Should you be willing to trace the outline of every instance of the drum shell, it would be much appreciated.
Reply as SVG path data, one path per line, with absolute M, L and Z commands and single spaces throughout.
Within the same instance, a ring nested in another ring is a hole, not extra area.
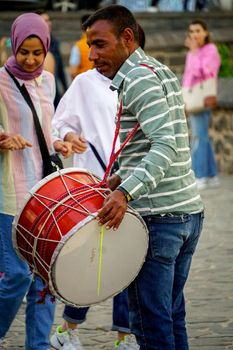
M 30 193 L 26 196 L 22 209 L 14 219 L 13 228 L 13 244 L 19 256 L 27 261 L 33 271 L 40 275 L 47 283 L 49 279 L 47 268 L 51 263 L 52 255 L 63 236 L 72 230 L 73 227 L 86 218 L 87 214 L 83 212 L 74 209 L 80 207 L 80 203 L 91 213 L 95 213 L 102 207 L 105 196 L 96 191 L 91 187 L 85 195 L 76 203 L 75 198 L 81 194 L 84 186 L 75 180 L 81 181 L 87 185 L 98 184 L 99 178 L 89 173 L 85 170 L 73 168 L 69 168 L 61 171 L 63 175 L 69 174 L 65 186 L 58 172 L 52 174 L 43 179 L 35 186 L 31 189 Z M 42 260 L 46 261 L 46 265 L 37 263 L 34 258 L 35 254 L 39 255 Z M 70 197 L 69 193 L 73 194 L 74 198 Z M 20 227 L 20 234 L 16 233 Z
M 54 173 L 46 177 L 35 186 L 26 197 L 21 210 L 15 218 L 13 225 L 13 241 L 17 254 L 22 258 L 27 261 L 33 272 L 41 276 L 48 286 L 51 293 L 63 302 L 77 307 L 94 305 L 117 294 L 126 287 L 136 277 L 142 266 L 146 255 L 148 244 L 148 234 L 146 226 L 140 215 L 130 208 L 128 208 L 123 222 L 117 231 L 105 230 L 103 248 L 103 253 L 100 253 L 100 228 L 95 218 L 105 199 L 110 190 L 100 186 L 99 178 L 83 169 L 73 168 L 67 168 Z M 103 268 L 101 284 L 101 291 L 97 293 L 99 258 L 103 254 Z M 132 224 L 134 228 L 130 231 L 126 221 Z M 80 261 L 80 256 L 84 255 L 84 261 Z M 128 256 L 134 261 L 127 262 Z M 118 247 L 118 239 L 123 248 Z M 81 269 L 73 269 L 78 264 Z M 75 246 L 75 254 L 71 253 Z M 110 264 L 114 264 L 110 270 Z M 120 281 L 115 279 L 120 277 Z M 76 280 L 81 281 L 76 284 Z M 71 255 L 73 260 L 70 262 Z M 84 288 L 80 287 L 82 283 Z

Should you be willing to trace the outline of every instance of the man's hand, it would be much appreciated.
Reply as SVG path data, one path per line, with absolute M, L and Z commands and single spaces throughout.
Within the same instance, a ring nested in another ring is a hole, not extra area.
M 76 134 L 72 132 L 68 132 L 70 133 L 67 133 L 64 139 L 64 140 L 72 143 L 72 148 L 73 152 L 78 153 L 82 153 L 86 151 L 87 149 L 87 143 L 85 139 L 81 136 L 79 136 Z
M 21 150 L 26 148 L 27 147 L 32 147 L 32 144 L 19 134 L 11 135 L 9 135 L 5 133 L 1 133 L 0 138 L 0 149 L 3 151 L 11 150 L 12 151 L 17 150 Z
M 96 220 L 102 225 L 107 224 L 106 227 L 108 229 L 113 228 L 114 230 L 118 229 L 118 228 L 122 221 L 124 217 L 127 207 L 127 201 L 124 195 L 121 191 L 116 190 L 106 197 L 103 207 L 99 210 Z
M 69 157 L 74 153 L 72 149 L 72 145 L 71 143 L 66 141 L 56 140 L 53 145 L 56 152 L 61 153 L 64 158 L 68 158 Z
M 107 178 L 106 183 L 107 181 L 107 185 L 112 191 L 116 189 L 121 183 L 121 179 L 119 175 L 115 174 L 111 175 L 111 176 Z

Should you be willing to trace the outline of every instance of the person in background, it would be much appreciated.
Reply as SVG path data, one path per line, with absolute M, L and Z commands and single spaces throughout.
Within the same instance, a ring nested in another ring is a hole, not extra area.
M 61 53 L 60 54 L 59 42 L 56 38 L 52 33 L 52 22 L 47 12 L 41 12 L 40 14 L 41 16 L 45 21 L 49 27 L 50 32 L 51 36 L 51 40 L 48 57 L 46 59 L 47 70 L 53 73 L 54 70 L 56 89 L 56 93 L 54 101 L 55 108 L 56 108 L 62 96 L 67 89 L 68 85 L 63 63 Z
M 208 78 L 212 77 L 217 78 L 219 69 L 221 64 L 220 56 L 216 47 L 210 40 L 210 35 L 206 23 L 201 20 L 195 20 L 190 23 L 188 30 L 188 38 L 186 38 L 185 44 L 189 50 L 187 54 L 186 59 L 182 85 L 185 87 L 190 87 Z M 192 165 L 196 178 L 199 189 L 205 189 L 207 186 L 212 187 L 219 185 L 218 171 L 212 144 L 209 134 L 209 125 L 212 113 L 211 108 L 212 104 L 212 100 L 206 100 L 206 109 L 201 112 L 193 114 L 189 113 L 189 123 L 191 130 Z
M 80 39 L 75 44 L 72 48 L 69 61 L 69 72 L 72 79 L 73 79 L 79 74 L 93 68 L 93 64 L 89 59 L 89 50 L 88 46 L 86 42 L 86 35 L 85 31 L 82 31 L 82 35 Z M 89 14 L 86 14 L 81 17 L 81 25 L 84 23 L 89 16 Z
M 195 11 L 196 9 L 196 0 L 184 0 L 184 4 L 183 5 L 184 11 Z
M 204 0 L 196 0 L 196 10 L 198 10 L 202 11 L 207 9 L 208 10 L 207 6 L 209 2 L 210 1 Z M 215 2 L 218 3 L 218 1 Z
M 74 151 L 79 153 L 74 155 L 72 166 L 85 169 L 102 179 L 104 175 L 104 171 L 103 167 L 93 151 L 93 145 L 104 165 L 107 166 L 110 156 L 111 148 L 114 136 L 115 124 L 115 117 L 117 110 L 117 92 L 109 90 L 111 80 L 99 73 L 96 69 L 92 69 L 77 76 L 61 100 L 54 116 L 52 123 L 54 128 L 58 131 L 61 138 L 72 143 Z M 64 322 L 51 337 L 51 345 L 56 349 L 61 350 L 65 350 L 69 343 L 69 350 L 79 350 L 83 349 L 75 329 L 86 320 L 86 316 L 89 308 L 77 308 L 66 305 L 63 314 Z M 115 349 L 122 350 L 131 350 L 138 349 L 134 338 L 130 335 L 128 301 L 128 291 L 124 290 L 113 298 L 113 323 L 112 330 L 118 331 L 118 338 L 115 343 Z M 144 48 L 145 42 L 145 34 L 143 29 L 138 23 L 139 42 L 141 47 Z
M 141 350 L 188 350 L 188 340 L 185 323 L 185 314 L 184 287 L 188 276 L 193 255 L 201 232 L 203 219 L 203 206 L 192 169 L 187 126 L 181 89 L 178 79 L 169 68 L 146 54 L 139 46 L 137 23 L 133 15 L 126 7 L 113 5 L 102 8 L 91 15 L 83 25 L 87 35 L 87 41 L 90 48 L 90 58 L 98 72 L 112 80 L 110 88 L 118 92 L 118 98 L 122 105 L 119 131 L 120 143 L 124 142 L 130 131 L 138 129 L 123 149 L 118 158 L 119 170 L 106 180 L 112 191 L 106 198 L 97 216 L 98 223 L 116 231 L 124 217 L 128 202 L 142 217 L 147 225 L 149 237 L 149 247 L 145 261 L 138 275 L 128 288 L 131 332 L 135 335 Z
M 44 304 L 39 304 L 39 293 L 44 287 L 41 278 L 32 274 L 27 263 L 18 257 L 13 247 L 12 240 L 12 229 L 13 221 L 23 202 L 24 198 L 31 188 L 41 180 L 43 164 L 31 110 L 8 71 L 13 75 L 20 85 L 24 84 L 30 95 L 38 115 L 50 153 L 61 152 L 63 156 L 69 156 L 72 152 L 70 145 L 66 142 L 60 140 L 51 134 L 51 119 L 54 113 L 53 101 L 55 93 L 54 77 L 50 73 L 43 70 L 43 65 L 50 43 L 50 33 L 47 25 L 41 17 L 34 13 L 26 13 L 16 18 L 11 27 L 11 39 L 13 55 L 6 61 L 5 66 L 0 68 L 0 174 L 0 271 L 4 273 L 0 280 L 0 344 L 4 344 L 4 338 L 14 319 L 27 292 L 26 319 L 26 329 L 25 350 L 46 350 L 50 349 L 49 337 L 54 317 L 55 303 L 50 302 L 50 296 L 46 297 Z
M 158 5 L 158 7 L 159 11 L 164 12 L 162 11 L 173 12 L 179 12 L 183 11 L 183 0 L 159 0 Z
M 2 37 L 1 39 L 0 37 L 0 66 L 4 65 L 9 55 L 9 52 L 11 48 L 11 45 L 10 38 L 6 37 Z

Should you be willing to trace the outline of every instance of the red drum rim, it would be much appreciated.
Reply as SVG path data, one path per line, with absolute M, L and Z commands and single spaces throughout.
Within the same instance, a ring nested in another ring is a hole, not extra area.
M 12 237 L 13 247 L 15 250 L 17 255 L 20 259 L 25 260 L 23 255 L 20 252 L 18 248 L 17 239 L 16 227 L 20 217 L 23 212 L 25 207 L 28 202 L 33 196 L 33 194 L 49 181 L 55 178 L 59 175 L 65 175 L 68 173 L 82 172 L 87 174 L 91 176 L 93 179 L 93 181 L 97 183 L 96 179 L 97 180 L 100 181 L 100 178 L 96 175 L 89 171 L 83 168 L 72 167 L 68 167 L 70 168 L 60 169 L 45 177 L 35 184 L 28 192 L 24 198 L 20 206 L 20 208 L 14 217 L 13 223 L 12 226 Z

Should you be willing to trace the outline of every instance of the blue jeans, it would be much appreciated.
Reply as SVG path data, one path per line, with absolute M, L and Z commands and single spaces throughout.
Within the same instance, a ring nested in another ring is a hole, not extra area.
M 54 318 L 55 304 L 50 301 L 50 296 L 47 296 L 44 304 L 38 304 L 37 302 L 40 298 L 38 292 L 43 289 L 43 283 L 40 277 L 33 278 L 27 263 L 19 258 L 15 252 L 12 243 L 12 224 L 14 217 L 9 215 L 0 214 L 0 269 L 4 274 L 0 281 L 0 339 L 4 338 L 14 319 L 22 302 L 23 298 L 27 292 L 26 321 L 26 337 L 25 350 L 46 350 L 50 349 L 49 337 Z
M 209 109 L 198 114 L 192 115 L 189 116 L 189 121 L 191 129 L 191 145 L 192 165 L 195 175 L 198 178 L 212 177 L 218 174 L 217 166 L 213 149 L 212 143 L 210 139 L 208 129 L 209 131 L 209 123 L 211 115 L 211 111 Z
M 129 325 L 129 321 L 128 298 L 128 293 L 127 288 L 113 298 L 113 321 L 112 330 L 121 332 L 126 333 L 130 333 Z M 66 305 L 63 314 L 63 318 L 67 321 L 75 324 L 79 324 L 83 323 L 86 319 L 86 315 L 89 309 L 88 307 L 84 307 L 78 308 Z
M 178 216 L 173 215 L 144 217 L 147 226 L 149 231 L 149 246 L 145 262 L 141 270 L 136 278 L 128 288 L 129 296 L 129 310 L 131 331 L 135 334 L 136 338 L 141 350 L 188 350 L 188 341 L 185 322 L 185 304 L 183 291 L 188 275 L 193 254 L 197 244 L 202 227 L 204 213 L 197 214 L 185 214 Z

